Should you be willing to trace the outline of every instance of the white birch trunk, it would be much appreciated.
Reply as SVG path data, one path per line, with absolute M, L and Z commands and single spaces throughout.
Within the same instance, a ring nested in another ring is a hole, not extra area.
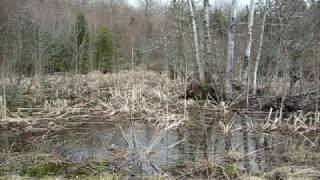
M 204 82 L 204 75 L 203 64 L 200 58 L 199 50 L 198 37 L 197 27 L 195 18 L 193 9 L 192 0 L 188 0 L 189 10 L 190 12 L 190 16 L 192 25 L 193 36 L 194 40 L 194 48 L 196 61 L 198 68 L 199 81 Z
M 204 67 L 205 69 L 205 76 L 210 76 L 205 78 L 207 81 L 209 79 L 211 82 L 211 77 L 210 77 L 213 72 L 213 63 L 211 47 L 212 41 L 210 30 L 210 7 L 209 0 L 203 0 L 204 14 L 203 20 L 204 30 L 204 42 L 205 56 L 206 66 Z
M 227 98 L 230 99 L 232 98 L 232 84 L 233 68 L 235 52 L 235 36 L 236 26 L 237 0 L 233 0 L 232 2 L 231 11 L 229 17 L 228 39 L 227 46 L 227 61 L 225 73 L 225 78 L 224 76 L 225 82 L 225 93 Z
M 209 5 L 210 7 L 209 2 L 209 0 L 204 0 L 204 30 L 205 38 L 204 45 L 206 53 L 207 58 L 210 59 L 211 55 L 211 43 L 210 26 L 210 18 L 209 11 L 210 13 Z
M 254 18 L 255 0 L 251 0 L 250 3 L 250 8 L 248 20 L 248 29 L 246 46 L 244 59 L 242 75 L 242 80 L 244 83 L 245 86 L 246 84 L 249 88 L 250 84 L 249 82 L 248 76 L 250 72 L 251 62 L 250 64 L 251 56 L 252 36 L 252 34 Z
M 257 78 L 259 63 L 261 57 L 262 49 L 264 38 L 265 26 L 266 20 L 269 10 L 269 0 L 267 0 L 266 5 L 266 10 L 264 12 L 262 21 L 261 26 L 261 31 L 259 43 L 257 56 L 253 64 L 254 65 L 252 79 L 252 90 L 253 94 L 256 94 L 257 90 Z

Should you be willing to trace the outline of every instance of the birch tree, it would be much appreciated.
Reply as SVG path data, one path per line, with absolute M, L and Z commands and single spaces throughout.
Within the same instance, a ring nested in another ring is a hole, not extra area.
M 193 4 L 192 0 L 188 0 L 188 3 L 190 16 L 192 27 L 193 36 L 194 44 L 195 57 L 198 69 L 198 73 L 199 79 L 201 82 L 204 82 L 204 75 L 203 64 L 200 58 L 199 50 L 198 37 L 197 26 L 196 22 L 193 8 Z
M 205 37 L 204 46 L 206 54 L 206 59 L 210 61 L 211 55 L 211 43 L 210 26 L 210 17 L 209 13 L 210 11 L 209 4 L 209 0 L 205 0 L 203 1 L 204 3 L 204 33 Z
M 248 21 L 248 29 L 246 46 L 244 59 L 243 66 L 242 81 L 245 83 L 243 84 L 250 86 L 248 76 L 250 72 L 249 73 L 250 67 L 251 52 L 252 40 L 252 36 L 253 24 L 254 18 L 255 0 L 251 0 L 250 3 L 250 7 Z
M 253 65 L 254 65 L 252 77 L 252 90 L 253 94 L 256 94 L 257 88 L 257 78 L 259 63 L 261 56 L 263 43 L 264 39 L 264 35 L 265 29 L 266 20 L 269 10 L 269 1 L 271 0 L 267 0 L 266 2 L 266 6 L 264 12 L 262 21 L 261 26 L 261 32 L 259 42 L 257 57 L 256 57 L 254 62 Z
M 235 54 L 235 39 L 236 25 L 237 5 L 237 0 L 233 0 L 232 3 L 229 16 L 228 38 L 227 43 L 227 62 L 226 66 L 225 75 L 224 80 L 225 78 L 225 92 L 226 96 L 228 99 L 232 98 L 232 83 L 233 69 Z

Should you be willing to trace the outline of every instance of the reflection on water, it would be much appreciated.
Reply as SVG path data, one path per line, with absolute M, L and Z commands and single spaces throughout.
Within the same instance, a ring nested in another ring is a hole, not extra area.
M 267 170 L 274 165 L 281 163 L 285 163 L 286 160 L 281 158 L 281 155 L 286 152 L 286 148 L 291 144 L 298 144 L 300 140 L 283 136 L 276 136 L 261 134 L 256 134 L 244 131 L 236 131 L 227 135 L 217 132 L 210 127 L 201 130 L 191 131 L 183 133 L 167 132 L 159 142 L 153 147 L 152 160 L 156 167 L 161 167 L 180 164 L 179 163 L 209 159 L 218 162 L 228 161 L 227 152 L 232 151 L 238 163 L 242 169 L 250 172 Z M 63 135 L 57 135 L 41 141 L 36 140 L 32 137 L 22 137 L 19 133 L 9 134 L 6 132 L 2 132 L 0 138 L 0 147 L 2 153 L 10 151 L 11 152 L 37 151 L 58 154 L 73 161 L 80 161 L 90 158 L 100 160 L 112 157 L 111 147 L 119 147 L 119 149 L 128 150 L 128 146 L 118 128 L 100 126 L 89 128 L 83 131 L 69 131 Z M 148 124 L 138 124 L 136 128 L 137 149 L 144 151 L 148 147 L 155 133 L 155 128 Z M 154 170 L 146 164 L 141 163 L 142 169 L 148 174 L 154 173 Z M 125 134 L 130 136 L 133 132 L 131 127 L 124 128 Z M 241 122 L 235 125 L 235 128 L 246 124 Z

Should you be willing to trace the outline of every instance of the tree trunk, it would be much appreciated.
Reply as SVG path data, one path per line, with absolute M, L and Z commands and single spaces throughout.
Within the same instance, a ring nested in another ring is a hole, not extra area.
M 192 26 L 193 35 L 194 43 L 194 48 L 196 61 L 198 68 L 198 72 L 199 80 L 202 82 L 204 82 L 204 75 L 203 64 L 200 58 L 199 50 L 198 39 L 198 35 L 196 22 L 193 9 L 192 0 L 188 0 L 189 9 L 190 11 L 190 15 Z
M 283 18 L 282 20 L 283 12 L 282 14 L 283 8 L 282 6 L 281 3 L 278 11 L 277 16 L 279 16 L 278 21 L 279 19 L 279 26 L 278 39 L 278 43 L 276 59 L 275 66 L 274 79 L 277 80 L 279 75 L 281 62 L 282 54 L 283 42 L 282 43 L 283 39 L 282 37 L 283 35 L 283 27 L 284 29 L 283 22 Z
M 237 4 L 237 0 L 233 0 L 232 2 L 231 11 L 229 17 L 228 39 L 227 44 L 227 62 L 225 74 L 225 93 L 227 98 L 230 99 L 232 98 L 232 82 L 233 70 L 235 51 L 235 40 L 236 22 Z
M 250 64 L 251 56 L 252 36 L 253 24 L 254 18 L 255 0 L 251 0 L 250 3 L 250 8 L 248 20 L 248 30 L 246 46 L 244 59 L 242 75 L 242 81 L 244 82 L 243 84 L 248 86 L 249 88 L 250 84 L 249 81 L 248 76 L 250 72 L 251 62 Z
M 277 52 L 275 66 L 274 79 L 277 79 L 279 76 L 281 62 L 282 54 L 281 55 L 282 51 L 281 53 L 282 49 L 282 41 L 280 37 L 279 39 L 279 44 L 278 42 Z
M 259 63 L 261 56 L 262 49 L 264 38 L 265 26 L 266 20 L 269 10 L 269 0 L 267 0 L 266 5 L 266 10 L 264 12 L 262 21 L 261 26 L 261 31 L 258 50 L 257 56 L 253 64 L 254 66 L 252 80 L 252 90 L 253 94 L 256 94 L 257 90 L 257 78 Z
M 168 65 L 168 74 L 170 79 L 174 79 L 176 78 L 177 68 L 177 63 L 176 58 L 170 58 L 167 63 Z M 174 0 L 172 1 L 173 7 L 173 16 L 177 16 L 178 18 L 179 14 L 177 13 L 178 11 L 177 4 L 176 0 Z M 175 33 L 180 39 L 180 29 L 179 22 L 177 22 L 178 29 L 176 31 L 175 29 Z M 178 54 L 178 62 L 180 58 L 179 53 L 182 49 L 180 45 L 182 43 L 179 39 L 178 42 L 178 49 L 179 47 Z M 176 18 L 175 21 L 176 23 Z
M 206 58 L 209 60 L 211 57 L 211 41 L 210 28 L 210 24 L 209 7 L 209 0 L 204 0 L 204 33 L 205 37 L 204 46 L 206 54 Z

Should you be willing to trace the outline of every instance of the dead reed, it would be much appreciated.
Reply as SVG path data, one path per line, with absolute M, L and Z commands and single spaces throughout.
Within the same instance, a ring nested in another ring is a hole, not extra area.
M 149 122 L 154 122 L 169 129 L 182 123 L 188 118 L 185 112 L 186 106 L 195 102 L 191 100 L 188 102 L 181 97 L 184 93 L 184 82 L 177 80 L 169 80 L 165 74 L 160 74 L 149 71 L 122 71 L 122 72 L 111 74 L 103 74 L 99 72 L 93 72 L 86 75 L 78 75 L 62 74 L 31 79 L 29 78 L 22 79 L 19 86 L 16 90 L 16 97 L 7 97 L 8 107 L 0 104 L 1 119 L 0 128 L 9 129 L 12 127 L 19 127 L 23 129 L 42 128 L 46 128 L 51 131 L 86 123 L 97 123 L 110 122 L 119 123 L 130 119 Z M 5 86 L 10 87 L 10 81 L 4 81 L 9 83 Z

